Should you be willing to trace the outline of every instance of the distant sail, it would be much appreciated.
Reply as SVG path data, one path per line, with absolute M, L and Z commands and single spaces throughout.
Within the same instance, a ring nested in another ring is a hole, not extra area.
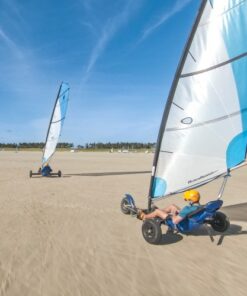
M 47 164 L 50 160 L 56 149 L 57 144 L 60 136 L 61 134 L 62 127 L 65 119 L 68 103 L 69 97 L 69 87 L 67 83 L 62 83 L 60 86 L 54 107 L 49 126 L 47 134 L 43 157 L 42 160 L 42 167 L 46 162 Z
M 246 157 L 247 135 L 247 0 L 210 0 L 202 2 L 199 12 L 176 73 L 168 98 L 161 125 L 157 144 L 149 195 L 151 199 L 156 199 L 204 184 L 224 174 L 244 161 Z

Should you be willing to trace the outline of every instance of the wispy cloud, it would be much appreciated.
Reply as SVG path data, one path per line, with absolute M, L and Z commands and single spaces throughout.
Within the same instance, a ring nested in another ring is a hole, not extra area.
M 82 0 L 81 2 L 83 6 L 86 11 L 90 11 L 92 7 L 91 8 L 92 2 L 91 0 Z
M 139 43 L 145 40 L 154 30 L 158 28 L 167 21 L 180 11 L 192 1 L 193 0 L 177 0 L 175 4 L 170 11 L 165 11 L 157 21 L 153 23 L 147 28 L 144 31 L 139 41 L 137 42 Z
M 138 6 L 138 2 L 140 2 L 141 1 L 136 1 L 134 5 L 132 1 L 128 1 L 127 5 L 122 9 L 119 9 L 121 12 L 114 16 L 109 18 L 103 27 L 100 34 L 95 46 L 92 51 L 87 64 L 85 72 L 85 75 L 82 82 L 86 82 L 91 74 L 92 71 L 96 63 L 102 54 L 109 43 L 120 29 L 123 25 L 125 25 Z
M 9 13 L 13 14 L 16 17 L 14 18 L 18 18 L 19 23 L 20 21 L 24 23 L 25 23 L 25 21 L 20 11 L 19 3 L 13 0 L 12 1 L 6 0 L 0 0 L 5 3 L 4 4 L 4 5 L 9 8 Z
M 4 30 L 0 27 L 0 37 L 5 43 L 16 57 L 21 58 L 22 58 L 23 55 L 21 51 L 14 41 L 8 36 Z
M 89 30 L 93 36 L 97 36 L 97 32 L 93 24 L 89 22 L 83 21 L 80 22 L 82 26 L 83 26 Z

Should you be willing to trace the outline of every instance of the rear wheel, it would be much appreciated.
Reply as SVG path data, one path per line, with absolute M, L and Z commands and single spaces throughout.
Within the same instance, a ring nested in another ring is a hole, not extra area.
M 230 225 L 230 223 L 227 217 L 224 213 L 220 212 L 216 212 L 213 221 L 211 223 L 212 228 L 216 231 L 221 232 L 223 232 L 227 230 Z
M 59 169 L 58 173 L 58 177 L 61 177 L 62 175 L 62 173 Z
M 120 208 L 121 208 L 122 213 L 127 214 L 125 215 L 130 214 L 130 205 L 127 198 L 125 197 L 124 197 L 121 202 Z
M 32 170 L 30 170 L 29 175 L 30 179 L 32 176 Z
M 148 220 L 144 220 L 142 227 L 142 233 L 144 238 L 148 243 L 153 244 L 157 244 L 160 242 L 162 235 L 162 233 L 160 223 L 156 222 L 155 220 L 147 219 Z

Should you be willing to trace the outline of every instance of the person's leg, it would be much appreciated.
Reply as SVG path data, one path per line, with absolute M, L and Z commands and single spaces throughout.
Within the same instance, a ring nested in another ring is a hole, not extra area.
M 147 219 L 151 219 L 157 217 L 158 217 L 164 220 L 170 214 L 174 216 L 175 216 L 179 213 L 180 209 L 179 207 L 173 204 L 163 209 L 156 209 L 152 212 L 148 214 L 146 214 L 143 212 L 140 213 L 139 218 L 140 219 L 142 220 Z
M 168 214 L 177 215 L 179 213 L 180 209 L 177 205 L 173 204 L 170 205 L 163 209 L 161 210 Z
M 153 218 L 158 217 L 164 220 L 168 215 L 169 214 L 160 209 L 157 209 L 152 212 L 148 214 L 144 214 L 143 212 L 142 218 L 143 220 L 145 219 L 149 219 Z

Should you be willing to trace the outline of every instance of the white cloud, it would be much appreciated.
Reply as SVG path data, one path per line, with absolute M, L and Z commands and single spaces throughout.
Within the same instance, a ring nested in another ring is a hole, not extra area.
M 91 2 L 93 1 L 89 0 L 82 0 L 81 2 L 83 6 L 86 11 L 91 11 L 92 8 L 91 7 L 92 3 Z
M 91 74 L 92 71 L 97 61 L 98 60 L 109 43 L 120 29 L 122 26 L 126 24 L 131 16 L 139 5 L 139 1 L 136 1 L 134 5 L 132 1 L 128 1 L 127 5 L 122 9 L 119 9 L 121 12 L 114 16 L 109 18 L 101 31 L 100 35 L 97 41 L 95 46 L 92 51 L 87 64 L 85 74 L 83 80 L 84 84 L 85 83 Z
M 4 2 L 4 6 L 8 7 L 9 12 L 15 16 L 18 20 L 19 23 L 20 21 L 24 23 L 25 23 L 25 21 L 21 13 L 20 9 L 21 5 L 19 7 L 17 6 L 21 3 L 19 3 L 13 0 L 2 0 L 0 1 Z
M 12 52 L 16 57 L 21 58 L 23 57 L 23 55 L 21 51 L 13 40 L 8 36 L 4 30 L 0 27 L 0 37 L 5 43 Z
M 175 4 L 170 11 L 165 11 L 157 21 L 152 24 L 147 28 L 144 30 L 143 34 L 138 43 L 139 43 L 146 39 L 154 30 L 158 28 L 167 21 L 180 11 L 192 1 L 193 0 L 177 0 Z

